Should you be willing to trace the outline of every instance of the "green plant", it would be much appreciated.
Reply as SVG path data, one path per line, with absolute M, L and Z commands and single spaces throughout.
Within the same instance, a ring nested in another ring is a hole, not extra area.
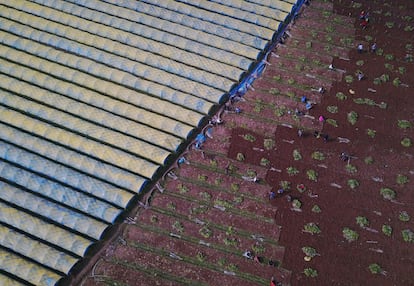
M 401 84 L 401 80 L 397 77 L 393 80 L 393 85 L 397 87 Z
M 287 81 L 289 85 L 293 85 L 295 82 L 295 80 L 293 78 L 289 78 Z
M 304 246 L 303 248 L 302 246 L 302 250 L 305 255 L 311 258 L 315 257 L 315 256 L 319 255 L 316 250 L 317 249 L 308 246 Z
M 206 255 L 202 252 L 198 251 L 196 255 L 197 260 L 200 262 L 204 262 L 206 258 Z
M 327 111 L 331 113 L 338 113 L 338 106 L 327 106 Z
M 314 170 L 312 169 L 310 169 L 306 171 L 307 176 L 309 180 L 317 182 L 318 177 L 318 173 Z
M 394 60 L 394 55 L 390 54 L 386 54 L 385 57 L 386 60 L 391 60 L 389 61 Z
M 208 177 L 205 175 L 199 174 L 198 176 L 198 180 L 204 182 L 206 182 Z
M 279 184 L 282 189 L 286 191 L 290 189 L 290 187 L 291 183 L 288 181 L 280 181 L 280 182 Z
M 364 160 L 365 164 L 370 165 L 374 163 L 374 160 L 372 156 L 368 156 L 364 158 Z
M 405 211 L 401 211 L 399 214 L 399 220 L 403 222 L 407 222 L 411 219 L 410 218 L 409 214 Z
M 355 179 L 349 179 L 347 182 L 348 186 L 352 189 L 356 189 L 359 185 L 359 182 Z
M 403 138 L 401 141 L 401 145 L 405 147 L 411 147 L 412 145 L 412 143 L 410 138 Z
M 270 162 L 267 158 L 261 158 L 260 163 L 260 165 L 265 167 L 269 166 Z
M 254 136 L 251 134 L 246 134 L 242 136 L 244 140 L 245 139 L 247 141 L 251 142 L 255 142 L 256 140 L 255 136 Z
M 231 189 L 234 193 L 235 192 L 239 191 L 240 187 L 240 185 L 236 183 L 232 183 L 231 185 Z
M 302 204 L 298 199 L 294 199 L 292 202 L 292 207 L 295 209 L 300 209 L 302 205 Z
M 406 120 L 398 120 L 398 123 L 397 124 L 400 129 L 407 129 L 412 127 L 412 125 L 410 121 Z
M 229 236 L 236 234 L 237 232 L 233 226 L 228 226 L 226 230 L 226 235 Z
M 242 196 L 235 196 L 233 200 L 234 204 L 237 205 L 241 204 L 244 200 L 244 197 Z
M 250 169 L 250 167 L 246 172 L 246 176 L 249 177 L 253 178 L 256 177 L 257 177 L 257 173 L 254 169 Z
M 381 267 L 377 263 L 373 263 L 371 264 L 370 264 L 368 268 L 369 268 L 370 272 L 373 274 L 379 274 L 383 273 L 383 271 Z
M 376 134 L 376 130 L 371 129 L 367 129 L 367 135 L 372 138 L 374 138 Z
M 312 43 L 313 42 L 309 41 L 307 43 L 306 41 L 305 47 L 306 45 L 306 49 L 311 49 L 312 47 Z
M 362 60 L 358 60 L 356 63 L 357 66 L 363 66 L 364 65 L 364 61 Z
M 205 191 L 201 192 L 200 191 L 199 195 L 202 199 L 207 200 L 211 200 L 211 196 L 212 198 L 211 194 Z
M 333 119 L 329 118 L 325 120 L 327 121 L 326 122 L 331 125 L 335 127 L 338 127 L 337 121 Z
M 377 49 L 376 53 L 378 56 L 382 56 L 384 52 L 385 51 L 381 48 Z
M 346 75 L 345 78 L 345 82 L 349 84 L 353 82 L 354 79 L 352 75 Z
M 357 169 L 354 165 L 348 164 L 345 166 L 346 171 L 351 174 L 353 174 L 357 173 L 358 170 Z
M 171 202 L 168 202 L 166 207 L 168 208 L 166 209 L 173 210 L 173 212 L 176 208 L 175 204 Z
M 340 92 L 337 92 L 336 94 L 336 98 L 342 101 L 347 99 L 347 97 L 344 93 Z
M 256 253 L 258 254 L 263 253 L 265 252 L 265 248 L 263 244 L 259 243 L 255 243 L 252 247 L 252 250 Z
M 399 67 L 398 70 L 400 74 L 405 74 L 406 72 L 406 68 L 404 67 Z
M 276 116 L 281 117 L 284 115 L 285 115 L 286 111 L 286 107 L 284 106 L 280 106 L 276 108 L 275 107 L 274 113 Z
M 291 166 L 289 167 L 287 167 L 286 170 L 289 176 L 293 176 L 298 174 L 299 172 L 300 171 L 296 168 Z
M 294 91 L 290 90 L 286 92 L 286 94 L 289 98 L 294 99 L 296 95 Z
M 184 231 L 184 227 L 183 226 L 179 221 L 175 221 L 173 225 L 172 226 L 173 229 L 180 233 L 182 233 Z
M 239 241 L 235 238 L 230 238 L 226 237 L 223 239 L 223 243 L 227 246 L 237 246 L 238 242 Z
M 217 264 L 222 267 L 226 264 L 226 259 L 222 257 L 218 259 Z
M 342 233 L 343 233 L 343 237 L 349 242 L 352 242 L 358 240 L 359 236 L 359 234 L 355 231 L 347 227 L 344 227 Z
M 237 153 L 236 156 L 236 160 L 241 162 L 245 160 L 245 158 L 244 154 L 240 153 Z
M 183 194 L 181 193 L 187 193 L 189 190 L 190 189 L 186 186 L 180 183 L 180 185 L 179 183 L 177 187 L 179 191 L 179 193 Z
M 403 185 L 409 182 L 409 178 L 407 176 L 400 174 L 398 174 L 396 180 L 397 184 L 402 185 Z
M 303 231 L 309 233 L 313 235 L 314 234 L 318 234 L 322 231 L 320 229 L 315 223 L 311 222 L 306 224 L 305 223 Z
M 238 270 L 238 266 L 236 264 L 230 263 L 227 267 L 228 270 L 234 272 Z
M 221 185 L 221 184 L 223 181 L 223 179 L 221 178 L 216 178 L 214 182 L 215 185 L 217 186 Z
M 356 219 L 357 226 L 358 224 L 361 227 L 367 227 L 369 224 L 369 220 L 365 217 L 361 216 L 357 216 Z
M 386 69 L 390 70 L 391 72 L 394 68 L 394 65 L 393 65 L 389 63 L 385 63 L 384 65 Z
M 396 196 L 396 194 L 392 189 L 388 188 L 384 187 L 386 188 L 381 188 L 380 190 L 380 194 L 382 195 L 384 199 L 389 200 L 393 200 Z
M 382 226 L 382 233 L 383 231 L 384 235 L 389 236 L 393 235 L 392 234 L 393 229 L 392 228 L 390 225 L 385 224 L 383 225 Z
M 280 81 L 281 79 L 281 75 L 275 75 L 274 77 L 273 75 L 273 80 Z
M 376 86 L 377 85 L 381 84 L 381 79 L 379 78 L 374 78 L 373 82 Z
M 389 81 L 390 78 L 388 74 L 382 74 L 380 77 L 381 82 L 385 83 Z
M 210 238 L 212 234 L 212 230 L 206 225 L 202 227 L 199 231 L 200 235 L 201 235 L 205 238 Z
M 211 159 L 210 162 L 210 166 L 214 168 L 214 169 L 217 168 L 218 164 L 217 160 L 215 159 Z
M 410 243 L 414 242 L 414 234 L 412 230 L 408 229 L 403 229 L 401 233 L 402 233 L 403 240 Z
M 275 146 L 275 141 L 274 139 L 270 139 L 266 138 L 265 140 L 264 138 L 264 148 L 267 150 L 272 150 Z
M 312 209 L 310 210 L 315 213 L 320 213 L 321 211 L 320 207 L 317 205 L 313 205 Z
M 271 88 L 269 91 L 270 94 L 275 95 L 280 94 L 280 90 L 277 88 Z
M 306 268 L 304 269 L 304 273 L 307 277 L 311 277 L 313 278 L 318 276 L 318 274 L 317 270 L 310 268 Z
M 302 156 L 299 150 L 295 149 L 294 148 L 292 155 L 295 161 L 301 160 L 302 158 Z
M 394 26 L 394 22 L 386 22 L 385 25 L 387 28 L 393 28 Z
M 325 156 L 322 152 L 318 151 L 314 151 L 311 155 L 312 159 L 318 160 L 321 161 L 325 160 Z
M 354 111 L 352 111 L 347 114 L 347 118 L 348 122 L 352 125 L 355 125 L 357 121 L 358 118 L 358 114 Z
M 158 217 L 155 215 L 151 215 L 150 221 L 152 222 L 150 223 L 157 223 L 158 221 Z

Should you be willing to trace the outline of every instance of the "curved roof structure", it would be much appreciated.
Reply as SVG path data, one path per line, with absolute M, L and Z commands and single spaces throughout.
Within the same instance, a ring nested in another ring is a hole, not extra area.
M 113 0 L 0 0 L 0 267 L 0 285 L 54 285 L 63 279 L 85 255 L 89 247 L 104 238 L 105 232 L 129 206 L 130 202 L 159 176 L 217 106 L 224 102 L 248 80 L 250 74 L 259 69 L 260 63 L 282 30 L 286 22 L 302 1 L 282 0 L 145 0 L 135 1 Z

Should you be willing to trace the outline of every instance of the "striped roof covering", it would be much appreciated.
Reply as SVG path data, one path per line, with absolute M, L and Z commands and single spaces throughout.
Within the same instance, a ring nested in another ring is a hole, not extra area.
M 301 1 L 255 0 L 181 0 L 177 1 L 159 0 L 65 0 L 0 0 L 0 281 L 0 285 L 54 285 L 68 275 L 70 271 L 86 254 L 89 247 L 104 238 L 105 231 L 116 222 L 134 198 L 155 180 L 192 136 L 217 105 L 224 102 L 247 79 L 248 71 L 252 72 L 291 12 L 295 10 Z

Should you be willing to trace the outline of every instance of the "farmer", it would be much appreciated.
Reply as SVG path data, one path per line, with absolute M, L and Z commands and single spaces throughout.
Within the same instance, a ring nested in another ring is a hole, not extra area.
M 303 130 L 302 129 L 298 129 L 298 137 L 303 137 Z
M 276 198 L 276 193 L 273 191 L 272 190 L 269 194 L 269 199 L 272 200 Z
M 362 53 L 363 51 L 363 46 L 360 42 L 360 44 L 358 44 L 357 49 L 358 53 Z
M 328 68 L 328 69 L 333 70 L 335 70 L 335 66 L 334 68 L 333 64 L 330 64 Z
M 247 250 L 243 253 L 243 257 L 247 258 L 248 259 L 253 259 L 253 255 L 251 251 Z
M 282 284 L 274 279 L 274 277 L 271 278 L 270 286 L 281 286 Z
M 361 21 L 360 26 L 363 28 L 361 29 L 365 29 L 368 25 L 368 19 L 367 18 Z
M 328 142 L 329 138 L 329 135 L 327 134 L 325 134 L 322 136 L 325 143 Z
M 323 87 L 319 87 L 318 91 L 321 95 L 322 94 L 325 92 L 325 88 Z
M 340 159 L 343 161 L 348 161 L 350 159 L 350 155 L 344 152 L 343 151 L 340 155 Z
M 365 77 L 363 73 L 360 71 L 358 71 L 357 76 L 358 80 L 360 81 Z
M 374 42 L 371 47 L 371 52 L 374 53 L 376 52 L 377 48 L 377 44 Z

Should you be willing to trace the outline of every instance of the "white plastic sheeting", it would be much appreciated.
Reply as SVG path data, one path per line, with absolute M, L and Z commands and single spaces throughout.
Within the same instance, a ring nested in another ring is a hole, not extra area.
M 76 263 L 83 258 L 91 245 L 102 239 L 108 227 L 120 220 L 122 214 L 145 188 L 166 167 L 213 109 L 238 88 L 245 85 L 246 74 L 260 66 L 263 54 L 296 4 L 296 0 L 177 0 L 65 0 L 0 0 L 0 190 L 0 285 L 21 285 L 21 281 L 31 285 L 54 285 L 68 274 Z

